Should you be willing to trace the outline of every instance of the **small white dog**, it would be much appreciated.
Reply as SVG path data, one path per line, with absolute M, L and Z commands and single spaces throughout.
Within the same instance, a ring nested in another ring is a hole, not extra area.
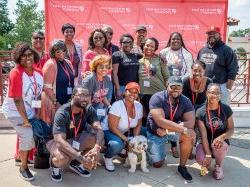
M 147 140 L 145 136 L 140 135 L 133 137 L 130 141 L 129 139 L 128 152 L 128 156 L 126 160 L 125 165 L 130 165 L 130 169 L 128 170 L 130 173 L 134 173 L 136 169 L 137 164 L 140 164 L 143 172 L 148 173 L 149 171 L 147 168 L 146 151 L 148 147 Z

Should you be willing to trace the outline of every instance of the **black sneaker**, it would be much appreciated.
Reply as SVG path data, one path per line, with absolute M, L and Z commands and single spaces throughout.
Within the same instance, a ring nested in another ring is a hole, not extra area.
M 62 180 L 61 168 L 59 168 L 51 166 L 51 179 L 56 182 L 61 182 Z
M 191 181 L 192 183 L 192 177 L 187 170 L 188 169 L 184 166 L 178 166 L 178 171 L 185 180 L 190 183 Z
M 22 171 L 20 167 L 19 171 L 20 173 L 20 177 L 27 181 L 31 181 L 34 180 L 34 177 L 28 168 L 27 168 Z
M 73 160 L 72 160 L 69 166 L 70 169 L 75 172 L 79 175 L 83 177 L 90 177 L 91 175 L 91 173 L 82 166 L 81 163 L 77 162 L 79 161 Z

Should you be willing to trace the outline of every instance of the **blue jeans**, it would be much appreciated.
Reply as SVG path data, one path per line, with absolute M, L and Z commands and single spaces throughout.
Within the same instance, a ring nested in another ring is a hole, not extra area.
M 106 159 L 107 158 L 111 158 L 116 155 L 120 153 L 125 146 L 125 145 L 122 139 L 108 130 L 104 131 L 104 136 L 107 148 L 104 155 Z
M 177 141 L 178 137 L 177 135 L 166 135 L 162 137 L 157 136 L 153 134 L 148 131 L 147 130 L 148 147 L 147 154 L 148 152 L 149 162 L 152 164 L 160 161 L 165 159 L 167 152 L 166 147 L 166 143 L 169 141 Z
M 227 89 L 226 84 L 226 83 L 222 84 L 219 84 L 221 93 L 221 102 L 226 103 L 224 104 L 230 105 L 231 101 L 230 91 Z

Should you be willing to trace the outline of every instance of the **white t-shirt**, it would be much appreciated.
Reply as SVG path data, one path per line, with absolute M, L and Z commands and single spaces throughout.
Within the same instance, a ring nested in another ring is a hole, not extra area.
M 120 120 L 118 125 L 118 129 L 123 133 L 127 132 L 128 130 L 128 117 L 125 105 L 124 104 L 123 100 L 119 100 L 119 101 L 114 102 L 111 107 L 109 113 L 114 115 L 120 117 Z M 143 115 L 143 109 L 142 105 L 138 101 L 134 101 L 135 111 L 135 119 L 129 118 L 130 122 L 130 128 L 133 128 L 137 126 L 139 120 L 142 119 Z
M 11 71 L 9 77 L 8 95 L 5 99 L 2 107 L 4 115 L 8 118 L 11 117 L 21 117 L 15 105 L 13 98 L 16 97 L 22 97 L 23 99 L 26 112 L 28 119 L 34 118 L 35 114 L 35 108 L 32 108 L 32 101 L 34 100 L 38 100 L 42 97 L 41 96 L 43 85 L 43 78 L 42 73 L 35 69 L 32 76 L 31 75 L 29 76 L 19 64 L 18 66 Z

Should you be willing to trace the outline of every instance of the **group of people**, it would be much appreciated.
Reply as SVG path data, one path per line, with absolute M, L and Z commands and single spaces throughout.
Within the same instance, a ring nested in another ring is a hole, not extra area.
M 43 128 L 42 135 L 54 135 L 46 141 L 46 146 L 50 154 L 51 179 L 57 182 L 62 181 L 62 168 L 68 167 L 81 176 L 87 177 L 91 175 L 90 170 L 97 168 L 101 151 L 103 155 L 105 169 L 111 172 L 115 171 L 115 166 L 112 160 L 115 156 L 120 155 L 126 147 L 131 137 L 142 134 L 147 137 L 148 143 L 147 155 L 149 164 L 156 168 L 162 167 L 166 157 L 166 142 L 171 142 L 171 150 L 174 157 L 180 157 L 178 171 L 185 180 L 192 181 L 192 177 L 186 167 L 186 163 L 192 154 L 193 147 L 196 146 L 195 153 L 197 161 L 201 166 L 203 173 L 210 169 L 211 159 L 215 157 L 215 165 L 213 173 L 214 178 L 218 180 L 223 179 L 223 160 L 228 152 L 229 140 L 234 130 L 233 113 L 230 107 L 230 90 L 233 85 L 238 69 L 238 65 L 235 53 L 221 40 L 219 27 L 211 27 L 207 33 L 207 45 L 199 51 L 196 61 L 185 46 L 181 33 L 176 32 L 172 33 L 165 48 L 158 53 L 159 41 L 153 37 L 147 38 L 147 28 L 143 25 L 138 26 L 135 33 L 135 42 L 132 34 L 122 34 L 120 38 L 120 48 L 112 43 L 113 30 L 111 26 L 105 25 L 99 29 L 95 29 L 90 35 L 88 42 L 88 49 L 84 54 L 80 45 L 74 42 L 75 27 L 68 23 L 63 25 L 61 31 L 65 39 L 56 42 L 52 45 L 48 55 L 44 51 L 44 43 L 45 35 L 41 32 L 34 32 L 32 36 L 32 46 L 26 43 L 18 43 L 12 54 L 17 66 L 10 71 L 9 78 L 8 93 L 4 101 L 3 108 L 4 114 L 12 124 L 18 135 L 16 155 L 16 161 L 20 163 L 20 177 L 31 182 L 34 178 L 28 167 L 35 151 L 31 151 L 34 146 L 33 135 Z M 179 152 L 176 148 L 179 141 Z

